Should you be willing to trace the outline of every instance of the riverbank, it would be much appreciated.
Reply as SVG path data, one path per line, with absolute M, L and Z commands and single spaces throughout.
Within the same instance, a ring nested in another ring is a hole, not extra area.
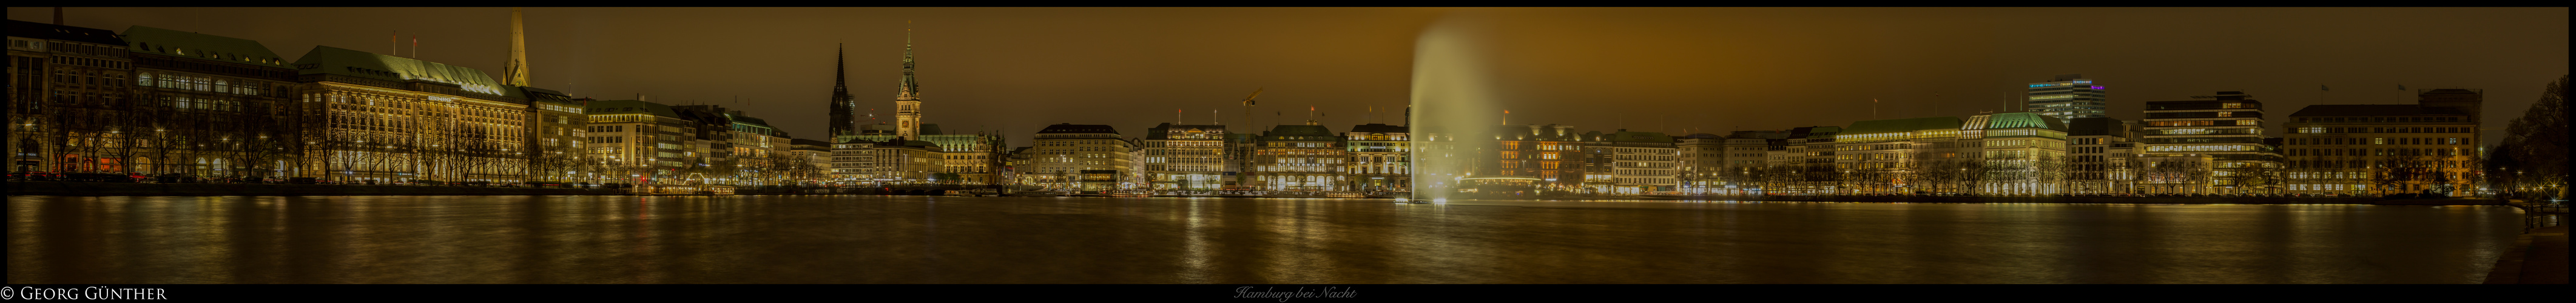
M 1696 196 L 1677 195 L 1673 196 L 1640 196 L 1645 198 L 1695 201 L 1830 202 L 1926 203 L 2036 203 L 2059 204 L 2352 204 L 2375 205 L 2506 205 L 2502 199 L 2387 199 L 2372 197 L 2340 197 L 2336 198 L 2314 197 L 2076 197 L 2054 196 L 2021 197 L 2007 196 L 1964 197 L 1952 196 L 1863 196 L 1849 195 L 1827 196 Z
M 2531 230 L 2518 236 L 2512 249 L 2500 255 L 2485 284 L 2568 284 L 2568 239 L 2566 226 L 2553 226 Z
M 6 186 L 9 195 L 86 196 L 435 196 L 538 195 L 624 195 L 622 191 L 610 189 L 424 186 L 273 184 L 175 183 L 138 183 L 13 181 Z

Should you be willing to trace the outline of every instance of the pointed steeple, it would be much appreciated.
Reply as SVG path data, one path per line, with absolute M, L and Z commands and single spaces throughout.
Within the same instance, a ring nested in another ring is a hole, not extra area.
M 834 94 L 835 98 L 846 95 L 846 71 L 845 64 L 846 48 L 845 44 L 837 44 L 835 70 L 836 68 L 836 76 L 834 88 Z
M 530 78 L 525 51 L 524 32 L 521 19 L 522 13 L 521 8 L 513 8 L 511 16 L 511 40 L 510 57 L 505 67 L 504 80 L 504 85 L 521 86 L 530 86 Z
M 836 52 L 835 81 L 830 99 L 831 103 L 831 123 L 829 136 L 842 136 L 857 135 L 855 116 L 855 99 L 847 92 L 845 60 L 846 46 L 842 44 Z M 840 140 L 833 137 L 835 141 Z
M 898 97 L 918 97 L 919 90 L 915 78 L 915 61 L 914 57 L 911 30 L 907 29 L 906 47 L 902 64 L 902 77 Z

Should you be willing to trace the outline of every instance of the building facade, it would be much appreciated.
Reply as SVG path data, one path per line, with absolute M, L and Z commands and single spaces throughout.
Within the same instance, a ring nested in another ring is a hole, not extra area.
M 1409 127 L 1373 123 L 1354 126 L 1344 137 L 1351 160 L 1344 171 L 1348 172 L 1351 190 L 1368 192 L 1411 191 L 1411 141 Z
M 2135 159 L 2140 148 L 2131 139 L 2136 137 L 2136 123 L 2101 116 L 2101 118 L 2079 118 L 2069 121 L 2067 130 L 2071 172 L 2068 176 L 2068 193 L 2081 194 L 2120 194 L 2136 192 Z
M 129 129 L 147 131 L 150 123 L 130 120 L 158 120 L 151 117 L 129 111 L 136 67 L 125 41 L 114 32 L 109 30 L 10 20 L 8 26 L 11 83 L 10 114 L 11 139 L 8 145 L 17 171 L 86 172 L 129 172 L 135 170 L 126 159 L 136 146 L 152 143 L 157 135 L 134 135 Z M 178 141 L 159 141 L 160 145 L 169 145 Z M 169 170 L 146 165 L 153 171 Z
M 130 28 L 125 35 L 136 69 L 132 102 L 121 112 L 129 124 L 122 133 L 135 138 L 120 155 L 102 159 L 123 158 L 143 174 L 176 173 L 223 178 L 274 179 L 287 176 L 298 151 L 293 102 L 287 97 L 293 94 L 295 72 L 285 62 L 256 41 L 138 26 Z
M 1143 167 L 1140 171 L 1149 189 L 1160 191 L 1210 191 L 1222 189 L 1226 163 L 1225 142 L 1226 129 L 1221 125 L 1179 125 L 1164 123 L 1147 129 L 1145 136 L 1137 144 L 1138 152 L 1134 155 Z
M 1981 137 L 1985 116 L 1977 116 L 1965 122 L 1956 117 L 1936 117 L 1859 121 L 1835 134 L 1833 162 L 1842 180 L 1835 185 L 1844 193 L 1885 194 L 1908 193 L 1919 191 L 1941 191 L 1937 188 L 1950 178 L 1915 174 L 1926 165 L 1932 165 L 1930 172 L 1948 172 L 1954 164 L 1952 153 L 1974 153 L 1958 150 L 1963 133 Z M 1931 159 L 1923 159 L 1928 155 L 1939 155 Z M 1936 182 L 1922 182 L 1928 177 Z M 1811 141 L 1810 151 L 1817 150 Z
M 1019 172 L 1022 185 L 1035 185 L 1054 190 L 1077 191 L 1101 191 L 1121 189 L 1118 182 L 1101 182 L 1086 177 L 1088 171 L 1113 171 L 1122 174 L 1136 169 L 1129 154 L 1135 147 L 1110 125 L 1079 125 L 1066 123 L 1048 126 L 1037 133 L 1028 152 L 1031 163 L 1026 170 Z
M 521 91 L 500 85 L 484 72 L 475 69 L 319 45 L 294 63 L 301 88 L 295 97 L 303 149 L 298 175 L 344 182 L 379 184 L 473 182 L 517 183 L 529 179 L 527 156 L 531 123 L 530 105 Z
M 1349 157 L 1342 137 L 1311 120 L 1304 125 L 1280 125 L 1262 133 L 1251 158 L 1253 187 L 1257 190 L 1278 191 L 1347 191 L 1349 186 L 1345 170 Z
M 2479 139 L 2481 90 L 2455 89 L 2419 90 L 2419 103 L 2408 105 L 2316 105 L 2306 107 L 2290 115 L 2284 140 L 2289 193 L 2314 194 L 2384 194 L 2428 192 L 2447 195 L 2458 194 L 2474 186 L 2478 171 L 2477 156 L 2483 154 Z
M 2224 91 L 2212 96 L 2198 96 L 2193 98 L 2208 100 L 2147 102 L 2141 143 L 2146 146 L 2146 154 L 2169 155 L 2211 155 L 2210 182 L 2199 187 L 2183 186 L 2180 193 L 2219 193 L 2224 194 L 2275 193 L 2281 184 L 2281 158 L 2273 147 L 2264 143 L 2266 127 L 2262 102 L 2242 92 Z M 2189 165 L 2187 161 L 2176 165 Z
M 2091 79 L 2085 79 L 2079 73 L 2054 76 L 2050 81 L 2027 84 L 2027 103 L 2026 112 L 2045 115 L 2060 119 L 2061 121 L 2080 118 L 2108 117 L 2107 94 L 2104 87 Z

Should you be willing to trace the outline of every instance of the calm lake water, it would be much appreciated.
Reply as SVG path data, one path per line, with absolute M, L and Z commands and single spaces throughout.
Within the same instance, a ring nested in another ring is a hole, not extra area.
M 1394 204 L 1385 200 L 1118 198 L 991 198 L 854 196 L 618 197 L 605 196 L 147 197 L 8 197 L 8 282 L 13 283 L 1455 283 L 2479 283 L 2520 230 L 2522 214 L 2502 206 L 1911 204 L 1774 202 L 1464 201 L 1442 204 Z

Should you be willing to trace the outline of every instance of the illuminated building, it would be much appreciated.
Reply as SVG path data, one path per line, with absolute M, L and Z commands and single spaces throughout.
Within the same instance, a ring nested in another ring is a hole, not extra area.
M 1029 179 L 1022 184 L 1045 186 L 1050 189 L 1073 191 L 1099 191 L 1120 189 L 1115 182 L 1104 183 L 1086 178 L 1090 171 L 1111 171 L 1115 174 L 1134 170 L 1129 153 L 1133 150 L 1132 142 L 1126 140 L 1110 125 L 1078 125 L 1066 123 L 1048 126 L 1037 133 L 1027 153 L 1031 163 L 1018 172 L 1018 177 Z
M 1496 140 L 1489 146 L 1468 146 L 1493 152 L 1470 152 L 1471 157 L 1492 157 L 1490 161 L 1471 160 L 1467 171 L 1473 174 L 1459 179 L 1462 186 L 1473 192 L 1501 194 L 1525 191 L 1532 195 L 1558 191 L 1574 192 L 1590 189 L 1596 192 L 1608 192 L 1614 179 L 1610 167 L 1614 165 L 1614 159 L 1605 146 L 1599 158 L 1598 173 L 1591 171 L 1589 153 L 1584 134 L 1575 132 L 1575 126 L 1548 124 L 1544 125 L 1500 125 L 1495 131 Z M 1598 186 L 1587 186 L 1586 181 L 1599 180 Z
M 928 141 L 937 145 L 945 167 L 942 172 L 957 174 L 958 180 L 954 180 L 957 184 L 986 185 L 999 184 L 1003 151 L 1008 149 L 1002 136 L 982 131 L 972 134 L 946 134 L 935 124 L 925 123 L 923 104 L 915 75 L 915 63 L 910 39 L 907 33 L 905 53 L 902 60 L 900 80 L 896 94 L 896 121 L 891 132 L 876 132 L 873 125 L 863 125 L 847 134 L 834 134 L 834 142 L 848 142 L 855 140 L 888 142 Z M 846 91 L 836 84 L 836 96 L 846 96 Z M 855 111 L 856 105 L 847 106 Z
M 1780 170 L 1769 178 L 1787 186 L 1784 190 L 1776 190 L 1772 192 L 1809 194 L 1818 193 L 1828 193 L 1840 190 L 1837 181 L 1843 170 L 1838 167 L 1835 137 L 1843 128 L 1838 126 L 1793 127 L 1788 135 L 1786 144 L 1779 153 L 1784 154 L 1775 167 Z
M 147 27 L 135 26 L 124 33 L 136 68 L 132 104 L 124 105 L 122 122 L 109 124 L 122 131 L 109 134 L 133 138 L 100 160 L 128 159 L 134 173 L 182 173 L 200 176 L 275 179 L 287 176 L 299 151 L 290 96 L 294 93 L 295 71 L 283 60 L 257 41 Z
M 1253 187 L 1258 190 L 1281 191 L 1347 191 L 1348 180 L 1344 173 L 1349 159 L 1343 138 L 1310 119 L 1303 125 L 1280 125 L 1260 134 L 1251 157 Z
M 696 135 L 701 125 L 668 105 L 640 100 L 589 100 L 586 109 L 588 118 L 586 147 L 602 182 L 634 184 L 673 184 L 684 177 L 683 172 L 697 167 L 703 149 Z
M 1678 138 L 1676 145 L 1678 157 L 1675 177 L 1681 185 L 1681 190 L 1689 194 L 1745 194 L 1758 187 L 1757 181 L 1763 169 L 1772 165 L 1772 156 L 1769 151 L 1776 148 L 1785 150 L 1788 131 L 1737 131 L 1725 136 L 1706 134 L 1694 134 Z
M 837 184 L 868 185 L 874 185 L 879 183 L 872 173 L 876 160 L 874 149 L 876 142 L 864 140 L 853 140 L 832 144 L 830 166 L 831 179 Z
M 2098 118 L 2078 118 L 2068 122 L 2068 146 L 2071 170 L 2066 178 L 2069 182 L 2068 193 L 2086 194 L 2135 193 L 2135 159 L 2141 148 L 2131 139 L 2136 137 L 2137 123 L 2102 117 Z
M 1955 191 L 1956 188 L 1938 189 L 1949 182 L 1921 182 L 1921 177 L 1914 174 L 1923 165 L 1934 164 L 1936 169 L 1949 170 L 1948 166 L 1975 152 L 1959 150 L 1959 141 L 1964 136 L 1981 136 L 1986 116 L 1976 116 L 1967 122 L 1955 117 L 1933 117 L 1859 121 L 1834 134 L 1833 159 L 1836 176 L 1840 176 L 1838 187 L 1845 193 L 1909 193 L 1915 191 Z M 1819 147 L 1811 146 L 1807 150 L 1816 151 Z
M 1622 194 L 1655 194 L 1676 191 L 1678 184 L 1674 176 L 1678 154 L 1671 137 L 1659 132 L 1636 132 L 1622 129 L 1612 133 L 1588 132 L 1584 135 L 1589 152 L 1593 152 L 1596 158 L 1602 154 L 1608 155 L 1609 186 L 1606 192 Z M 1595 163 L 1594 172 L 1604 168 Z
M 2478 180 L 2475 159 L 2483 152 L 2478 138 L 2483 90 L 2457 89 L 2419 89 L 2419 103 L 2406 105 L 2320 105 L 2308 106 L 2292 114 L 2284 141 L 2284 153 L 2287 157 L 2289 193 L 2387 194 L 2425 191 L 2456 192 L 2465 190 Z
M 793 173 L 786 175 L 788 179 L 803 185 L 817 185 L 834 180 L 831 174 L 833 167 L 834 158 L 832 145 L 824 141 L 807 139 L 790 139 L 791 156 L 795 159 L 792 163 Z
M 8 27 L 10 70 L 9 126 L 11 130 L 7 145 L 16 171 L 91 172 L 123 172 L 135 169 L 124 164 L 131 147 L 147 142 L 125 130 L 136 129 L 146 132 L 153 130 L 130 120 L 155 118 L 129 113 L 135 65 L 125 41 L 109 30 L 10 20 Z M 234 66 L 215 62 L 189 62 L 193 64 Z
M 727 111 L 725 115 L 731 123 L 726 139 L 730 144 L 730 152 L 737 167 L 736 175 L 748 185 L 772 185 L 785 181 L 787 175 L 795 172 L 798 161 L 791 149 L 790 136 L 787 132 L 768 125 L 764 119 L 749 116 L 741 111 Z
M 520 90 L 502 85 L 481 70 L 319 45 L 294 63 L 303 87 L 297 94 L 299 128 L 304 150 L 299 176 L 354 182 L 408 182 L 420 180 L 436 182 L 483 181 L 510 183 L 527 180 L 530 127 L 532 120 L 529 101 Z
M 1976 191 L 1985 194 L 2020 195 L 2036 195 L 2064 193 L 2062 185 L 2070 171 L 2067 160 L 2067 126 L 2053 117 L 2030 113 L 2001 113 L 1981 116 L 1986 125 L 1978 130 L 1963 130 L 1957 150 L 1962 155 L 1982 156 L 1982 166 L 1987 168 Z M 1972 136 L 1963 134 L 1971 131 L 1982 132 L 1982 136 Z
M 2067 74 L 2056 76 L 2047 82 L 2028 83 L 2026 112 L 2052 116 L 2062 121 L 2078 118 L 2107 117 L 2107 93 L 2102 85 L 2090 79 L 2083 79 L 2080 74 Z
M 592 168 L 597 163 L 587 158 L 588 149 L 582 145 L 589 140 L 587 106 L 564 93 L 538 88 L 521 86 L 517 88 L 528 98 L 534 126 L 529 128 L 528 144 L 536 152 L 527 158 L 533 180 L 568 183 L 593 181 L 594 177 L 580 175 Z
M 2155 101 L 2146 103 L 2145 126 L 2140 143 L 2145 146 L 2144 154 L 2159 155 L 2211 155 L 2210 180 L 2204 187 L 2176 187 L 2184 190 L 2176 193 L 2218 193 L 2222 194 L 2275 193 L 2281 186 L 2279 157 L 2273 146 L 2265 144 L 2263 103 L 2242 92 L 2224 91 L 2212 96 L 2195 96 L 2193 101 Z
M 1411 191 L 1411 141 L 1409 127 L 1372 123 L 1354 126 L 1344 137 L 1351 160 L 1344 171 L 1348 176 L 1351 190 L 1367 192 L 1384 191 Z
M 1178 125 L 1164 123 L 1146 130 L 1146 137 L 1138 142 L 1136 147 L 1141 149 L 1132 156 L 1139 158 L 1133 162 L 1142 165 L 1143 180 L 1147 182 L 1152 190 L 1176 190 L 1205 191 L 1222 189 L 1222 180 L 1225 170 L 1224 138 L 1227 133 L 1222 125 Z

